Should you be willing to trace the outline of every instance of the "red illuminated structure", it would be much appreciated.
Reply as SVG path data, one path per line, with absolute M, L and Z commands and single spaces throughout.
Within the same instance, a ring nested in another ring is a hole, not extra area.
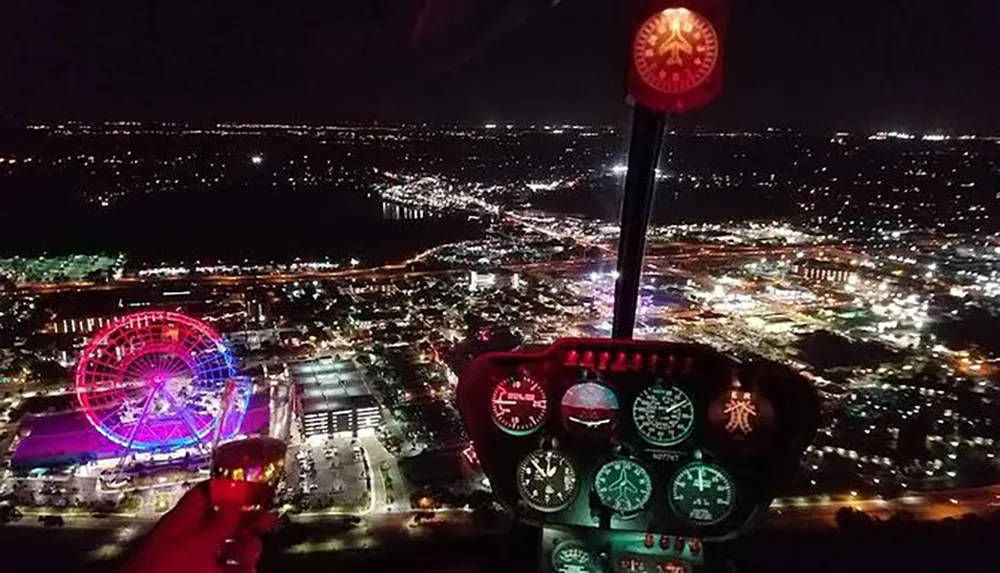
M 629 68 L 629 92 L 638 104 L 660 113 L 681 113 L 705 105 L 722 91 L 722 71 L 723 43 L 726 27 L 726 0 L 655 0 L 648 3 L 634 30 Z
M 224 340 L 212 327 L 194 318 L 173 312 L 148 311 L 132 314 L 117 319 L 96 334 L 82 352 L 75 373 L 76 396 L 87 419 L 96 430 L 126 451 L 167 451 L 189 446 L 203 446 L 215 432 L 224 439 L 238 433 L 249 400 L 249 390 L 241 384 L 233 385 L 229 409 L 224 409 L 223 398 L 227 385 L 237 380 L 237 362 Z
M 535 431 L 544 423 L 547 412 L 547 396 L 541 384 L 526 373 L 508 377 L 498 382 L 491 393 L 490 409 L 493 420 L 502 431 L 511 435 L 527 435 Z

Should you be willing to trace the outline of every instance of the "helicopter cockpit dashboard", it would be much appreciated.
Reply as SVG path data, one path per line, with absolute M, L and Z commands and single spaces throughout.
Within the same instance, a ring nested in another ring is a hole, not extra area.
M 786 367 L 770 362 L 740 362 L 701 344 L 609 339 L 562 339 L 540 352 L 491 353 L 479 357 L 464 373 L 457 389 L 458 408 L 498 500 L 520 521 L 544 529 L 548 538 L 542 557 L 552 570 L 685 571 L 702 560 L 702 545 L 731 538 L 753 523 L 795 471 L 799 457 L 812 439 L 819 417 L 818 400 L 809 382 Z

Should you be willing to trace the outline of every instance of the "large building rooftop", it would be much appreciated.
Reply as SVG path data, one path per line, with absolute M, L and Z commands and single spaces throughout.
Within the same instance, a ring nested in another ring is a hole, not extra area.
M 304 414 L 315 412 L 334 412 L 354 408 L 377 406 L 377 402 L 367 385 L 352 362 L 330 358 L 296 364 L 292 369 L 297 391 L 300 398 Z

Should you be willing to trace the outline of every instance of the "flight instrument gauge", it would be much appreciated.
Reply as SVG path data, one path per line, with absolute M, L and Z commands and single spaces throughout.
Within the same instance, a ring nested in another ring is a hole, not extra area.
M 598 471 L 594 480 L 594 487 L 600 502 L 616 513 L 623 515 L 635 514 L 647 505 L 652 495 L 653 488 L 651 475 L 641 464 L 629 459 L 621 458 L 605 463 Z
M 574 540 L 567 540 L 558 544 L 553 551 L 551 559 L 553 571 L 560 573 L 599 573 L 602 569 L 598 560 L 581 542 Z
M 575 498 L 577 483 L 577 473 L 571 461 L 561 452 L 553 450 L 536 450 L 524 458 L 517 467 L 517 486 L 519 494 L 528 506 L 538 511 L 546 513 L 554 513 L 568 506 Z
M 684 440 L 691 434 L 694 424 L 694 406 L 689 396 L 680 387 L 657 384 L 645 389 L 639 394 L 633 404 L 632 413 L 637 430 L 644 440 L 655 446 L 663 447 L 676 445 Z
M 735 506 L 735 486 L 731 478 L 720 468 L 712 464 L 701 462 L 694 462 L 683 467 L 672 479 L 669 486 L 669 499 L 671 507 L 678 516 L 697 526 L 705 526 L 717 523 L 726 518 Z
M 547 414 L 547 398 L 545 390 L 537 380 L 525 374 L 519 374 L 506 377 L 498 382 L 492 390 L 490 401 L 491 416 L 497 427 L 507 434 L 518 436 L 528 435 L 541 427 L 545 421 Z
M 606 386 L 595 382 L 582 382 L 569 388 L 563 396 L 560 408 L 564 423 L 571 432 L 578 433 L 590 433 L 596 435 L 610 434 L 617 425 L 619 404 L 616 396 L 612 390 Z

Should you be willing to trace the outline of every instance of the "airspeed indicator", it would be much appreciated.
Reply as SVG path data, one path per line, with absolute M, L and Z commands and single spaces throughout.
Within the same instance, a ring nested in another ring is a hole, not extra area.
M 637 430 L 644 440 L 655 446 L 663 447 L 676 445 L 686 439 L 694 428 L 694 406 L 689 396 L 680 387 L 657 384 L 645 389 L 640 393 L 633 404 L 632 413 Z

